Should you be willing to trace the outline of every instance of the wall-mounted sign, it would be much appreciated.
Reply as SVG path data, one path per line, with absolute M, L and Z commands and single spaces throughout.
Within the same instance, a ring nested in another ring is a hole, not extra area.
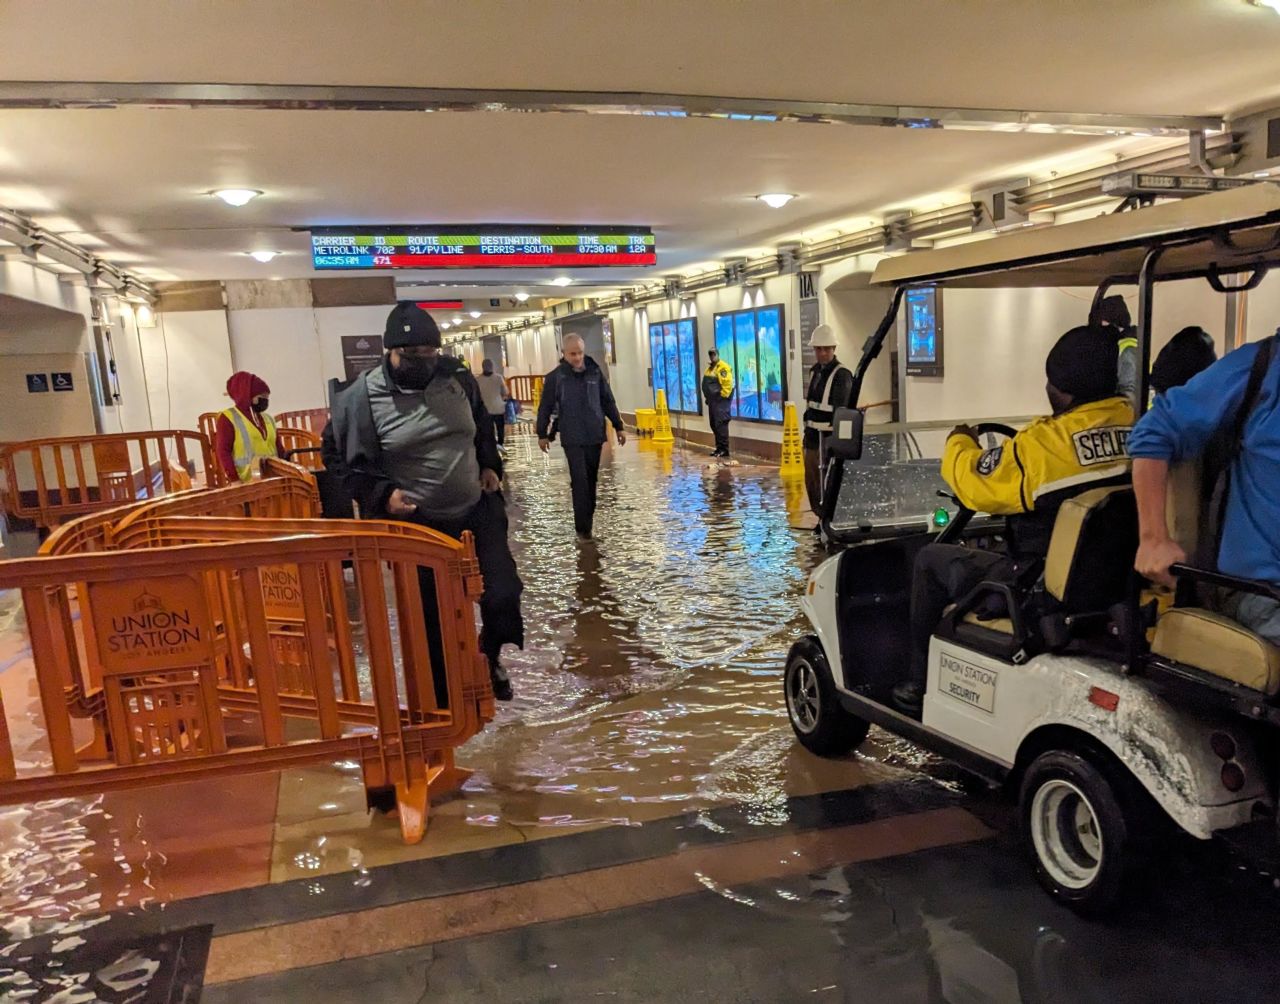
M 27 389 L 29 393 L 44 393 L 49 391 L 49 379 L 46 373 L 28 373 L 26 376 Z
M 383 355 L 383 343 L 381 335 L 365 335 L 363 336 L 342 336 L 341 341 L 345 375 L 345 380 L 349 382 L 367 370 L 380 363 Z
M 549 268 L 619 266 L 651 266 L 656 264 L 655 238 L 649 228 L 610 226 L 602 227 L 481 225 L 477 226 L 450 226 L 322 228 L 310 231 L 315 269 L 405 269 L 534 267 Z
M 52 380 L 52 387 L 55 392 L 70 392 L 74 390 L 73 374 L 69 372 L 55 372 L 51 374 Z

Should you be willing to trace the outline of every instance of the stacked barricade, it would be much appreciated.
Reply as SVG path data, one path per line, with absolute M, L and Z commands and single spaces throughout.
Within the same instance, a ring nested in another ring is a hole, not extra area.
M 72 518 L 130 502 L 185 490 L 192 486 L 192 472 L 199 468 L 212 485 L 220 483 L 221 474 L 213 459 L 209 441 L 199 433 L 177 430 L 53 438 L 10 443 L 0 446 L 0 500 L 9 516 L 33 522 L 39 527 L 48 530 Z
M 319 438 L 329 421 L 330 413 L 329 408 L 319 408 L 280 412 L 274 416 L 278 426 L 305 431 Z
M 452 752 L 493 718 L 493 696 L 476 637 L 474 605 L 482 587 L 469 533 L 460 542 L 411 524 L 318 520 L 314 478 L 296 465 L 268 460 L 266 480 L 180 495 L 98 514 L 54 532 L 37 558 L 0 563 L 0 588 L 22 589 L 45 735 L 25 750 L 47 742 L 50 763 L 18 772 L 0 708 L 0 804 L 350 759 L 361 763 L 368 791 L 394 790 L 404 839 L 415 843 L 424 834 L 430 797 L 458 788 L 466 774 L 455 767 Z M 433 666 L 419 585 L 424 574 L 435 578 L 444 666 Z M 436 679 L 447 698 L 437 700 Z

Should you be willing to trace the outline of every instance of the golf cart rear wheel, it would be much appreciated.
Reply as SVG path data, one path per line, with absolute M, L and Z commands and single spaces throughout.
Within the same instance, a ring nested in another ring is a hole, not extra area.
M 849 713 L 839 703 L 830 668 L 820 644 L 816 638 L 808 637 L 796 642 L 789 651 L 784 676 L 784 683 L 788 715 L 794 732 L 802 745 L 811 752 L 823 756 L 839 755 L 851 751 L 866 738 L 870 726 L 868 722 Z
M 1037 880 L 1051 896 L 1082 915 L 1097 916 L 1106 913 L 1115 903 L 1129 868 L 1133 842 L 1131 826 L 1114 783 L 1101 766 L 1074 752 L 1059 750 L 1043 753 L 1028 767 L 1021 787 L 1020 808 L 1021 823 Z

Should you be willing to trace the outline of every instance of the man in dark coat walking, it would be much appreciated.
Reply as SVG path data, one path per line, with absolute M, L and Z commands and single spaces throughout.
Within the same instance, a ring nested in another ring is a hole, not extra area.
M 626 444 L 625 430 L 613 394 L 598 364 L 585 354 L 585 344 L 580 336 L 571 334 L 565 337 L 562 347 L 563 358 L 559 366 L 545 377 L 536 425 L 540 450 L 548 452 L 551 440 L 558 433 L 569 464 L 576 531 L 580 540 L 592 539 L 598 475 L 607 419 L 615 430 L 618 445 Z

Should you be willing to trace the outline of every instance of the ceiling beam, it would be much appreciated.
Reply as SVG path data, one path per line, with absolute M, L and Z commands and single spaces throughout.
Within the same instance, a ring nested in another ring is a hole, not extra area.
M 829 123 L 869 126 L 1106 135 L 1172 135 L 1225 128 L 1220 117 L 1001 109 L 936 107 L 637 92 L 558 91 L 507 89 L 438 88 L 337 85 L 0 81 L 0 109 L 78 109 L 134 106 L 270 110 L 439 111 L 576 113 L 682 118 Z

